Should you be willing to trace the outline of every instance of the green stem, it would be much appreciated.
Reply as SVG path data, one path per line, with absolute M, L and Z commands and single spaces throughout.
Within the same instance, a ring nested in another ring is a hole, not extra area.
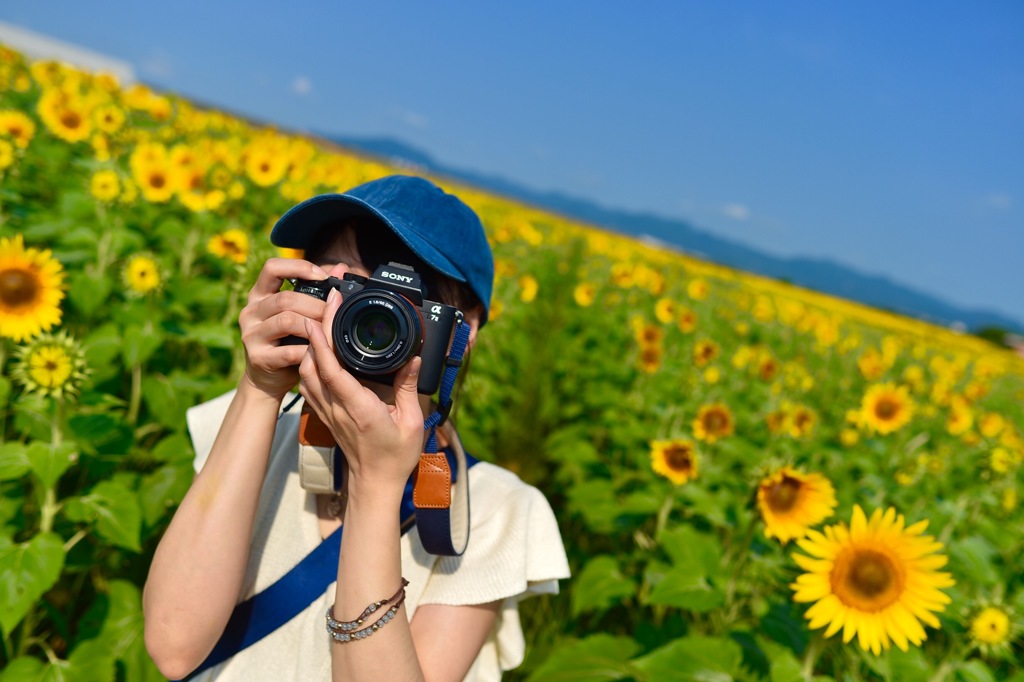
M 674 495 L 671 491 L 666 497 L 661 507 L 658 512 L 655 532 L 654 536 L 656 540 L 660 538 L 667 525 L 668 519 L 674 505 Z
M 188 233 L 181 254 L 181 264 L 180 271 L 182 279 L 187 282 L 190 279 L 192 267 L 194 263 L 196 252 L 200 237 L 200 229 L 194 228 Z
M 809 682 L 813 679 L 813 673 L 815 665 L 824 647 L 824 638 L 819 635 L 814 635 L 808 645 L 803 660 L 803 664 L 801 670 L 801 677 Z
M 135 363 L 132 369 L 132 381 L 128 412 L 126 416 L 128 423 L 134 425 L 137 421 L 141 404 L 141 392 L 142 370 L 141 363 Z

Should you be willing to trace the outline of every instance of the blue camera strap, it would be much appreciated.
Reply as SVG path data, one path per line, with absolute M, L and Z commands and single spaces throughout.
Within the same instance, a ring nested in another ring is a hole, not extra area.
M 461 472 L 465 472 L 479 461 L 464 451 L 453 432 L 456 447 L 447 447 L 439 454 L 435 430 L 446 421 L 452 406 L 451 394 L 469 337 L 469 325 L 461 322 L 456 328 L 439 394 L 438 409 L 425 420 L 424 428 L 429 434 L 420 466 L 406 484 L 400 508 L 403 535 L 416 525 L 424 548 L 430 553 L 440 555 L 461 555 L 468 543 L 469 528 L 468 477 L 456 491 L 456 496 L 465 496 L 464 528 L 452 529 L 451 498 L 445 505 L 435 504 L 428 498 L 425 505 L 417 503 L 417 479 L 425 475 L 434 477 L 446 476 L 449 484 L 454 483 Z M 222 635 L 206 660 L 183 680 L 191 680 L 264 638 L 289 621 L 321 597 L 330 584 L 336 581 L 343 525 L 325 539 L 286 574 L 264 590 L 236 605 Z M 443 469 L 448 474 L 438 473 L 434 469 Z M 340 451 L 335 447 L 335 457 L 340 457 Z M 422 473 L 427 460 L 427 474 Z

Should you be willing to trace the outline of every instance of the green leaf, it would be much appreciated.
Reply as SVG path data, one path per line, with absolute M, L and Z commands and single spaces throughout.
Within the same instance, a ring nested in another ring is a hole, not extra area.
M 157 443 L 152 449 L 150 454 L 154 460 L 170 462 L 173 461 L 186 461 L 191 463 L 194 458 L 195 454 L 189 438 L 183 434 L 176 433 L 168 436 Z
M 58 581 L 64 562 L 64 552 L 62 539 L 53 533 L 41 533 L 25 543 L 13 544 L 6 538 L 0 538 L 0 624 L 6 637 L 25 616 L 32 605 Z
M 15 480 L 20 478 L 26 474 L 30 468 L 30 463 L 27 450 L 24 444 L 18 443 L 4 443 L 0 448 L 0 481 L 7 480 Z
M 150 375 L 143 379 L 142 386 L 143 398 L 151 416 L 159 423 L 170 428 L 176 428 L 185 422 L 185 412 L 189 405 L 182 403 L 176 390 L 167 377 L 158 375 Z
M 11 661 L 0 673 L 0 682 L 41 682 L 44 678 L 45 673 L 43 663 L 37 658 L 26 656 L 22 656 Z
M 956 679 L 962 682 L 996 682 L 996 677 L 990 668 L 983 662 L 977 659 L 974 659 L 961 664 L 956 671 Z
M 671 559 L 674 565 L 682 567 L 700 567 L 703 576 L 713 576 L 719 573 L 722 554 L 721 545 L 717 537 L 701 533 L 691 526 L 677 526 L 663 532 L 659 540 Z
M 606 555 L 600 555 L 589 560 L 578 577 L 574 581 L 572 593 L 572 610 L 574 615 L 589 611 L 602 611 L 635 593 L 636 588 L 633 582 L 622 574 L 614 557 Z
M 105 640 L 92 639 L 80 643 L 71 653 L 68 659 L 69 667 L 69 679 L 78 682 L 112 682 L 115 678 L 115 660 L 109 644 Z
M 86 317 L 92 316 L 109 298 L 113 286 L 108 277 L 95 277 L 80 270 L 71 278 L 68 293 L 69 299 L 76 309 L 80 311 Z
M 11 390 L 11 380 L 4 376 L 0 376 L 0 407 L 5 406 L 7 403 Z
M 967 578 L 973 583 L 983 585 L 993 585 L 1000 581 L 999 575 L 994 562 L 997 553 L 994 547 L 982 537 L 976 535 L 963 538 L 949 544 L 949 553 L 954 574 Z
M 173 507 L 179 503 L 187 491 L 194 477 L 194 472 L 190 463 L 185 461 L 178 461 L 161 467 L 152 473 L 144 477 L 139 490 L 143 516 L 143 520 L 147 526 L 153 526 Z
M 78 456 L 76 444 L 72 442 L 65 442 L 55 447 L 51 443 L 32 442 L 28 447 L 27 453 L 31 469 L 44 488 L 52 488 L 67 469 L 76 461 Z
M 599 533 L 608 533 L 613 530 L 615 518 L 619 515 L 620 511 L 616 501 L 616 492 L 613 483 L 605 479 L 593 479 L 574 485 L 569 491 L 569 507 L 574 511 L 581 514 L 590 528 Z
M 217 323 L 203 323 L 187 327 L 187 336 L 208 348 L 218 348 L 231 350 L 237 346 L 236 327 Z
M 130 448 L 133 440 L 132 429 L 121 419 L 111 414 L 99 413 L 95 414 L 83 414 L 72 416 L 67 423 L 76 440 L 87 454 L 93 454 L 100 451 L 115 454 L 122 454 Z
M 527 678 L 527 682 L 612 682 L 629 676 L 628 660 L 639 650 L 639 645 L 630 638 L 613 636 L 606 634 L 597 634 L 578 641 L 561 645 Z
M 161 346 L 164 340 L 162 330 L 151 323 L 144 325 L 130 325 L 125 329 L 122 352 L 125 364 L 129 367 L 145 363 Z
M 65 506 L 65 515 L 72 520 L 89 520 L 95 522 L 97 535 L 121 547 L 135 551 L 141 551 L 140 541 L 142 514 L 136 493 L 122 483 L 112 480 L 106 480 L 96 485 L 89 494 L 68 502 Z
M 121 353 L 123 343 L 121 332 L 115 324 L 107 323 L 95 329 L 82 340 L 88 365 L 95 371 L 103 372 L 104 368 L 108 368 Z
M 678 639 L 632 662 L 633 667 L 643 675 L 642 679 L 654 682 L 664 680 L 678 680 L 684 682 L 730 682 L 739 671 L 742 655 L 741 646 L 730 639 L 694 636 Z
M 703 574 L 703 566 L 677 566 L 668 571 L 651 592 L 647 600 L 649 604 L 675 607 L 697 612 L 705 612 L 713 610 L 723 605 L 725 600 L 724 595 L 709 584 Z

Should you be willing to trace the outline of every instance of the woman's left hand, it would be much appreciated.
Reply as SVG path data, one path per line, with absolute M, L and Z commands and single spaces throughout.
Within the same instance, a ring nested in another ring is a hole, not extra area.
M 327 335 L 341 302 L 341 295 L 333 288 L 328 297 L 321 324 L 307 319 L 306 324 L 310 346 L 299 367 L 300 382 L 299 391 L 305 400 L 330 430 L 345 455 L 348 464 L 350 493 L 353 485 L 403 486 L 418 463 L 424 444 L 423 414 L 417 389 L 421 359 L 418 355 L 398 371 L 394 381 L 394 404 L 388 404 L 366 387 L 339 363 Z

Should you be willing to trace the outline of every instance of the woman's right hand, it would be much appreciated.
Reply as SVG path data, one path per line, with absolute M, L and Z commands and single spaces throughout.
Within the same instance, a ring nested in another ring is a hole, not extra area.
M 239 314 L 239 322 L 246 359 L 245 381 L 258 390 L 279 400 L 299 381 L 298 366 L 307 352 L 307 345 L 282 345 L 280 340 L 291 335 L 308 339 L 305 324 L 306 318 L 321 322 L 325 303 L 317 298 L 292 291 L 280 291 L 285 279 L 324 280 L 329 274 L 315 264 L 300 259 L 270 258 L 266 262 L 248 296 L 246 305 Z

